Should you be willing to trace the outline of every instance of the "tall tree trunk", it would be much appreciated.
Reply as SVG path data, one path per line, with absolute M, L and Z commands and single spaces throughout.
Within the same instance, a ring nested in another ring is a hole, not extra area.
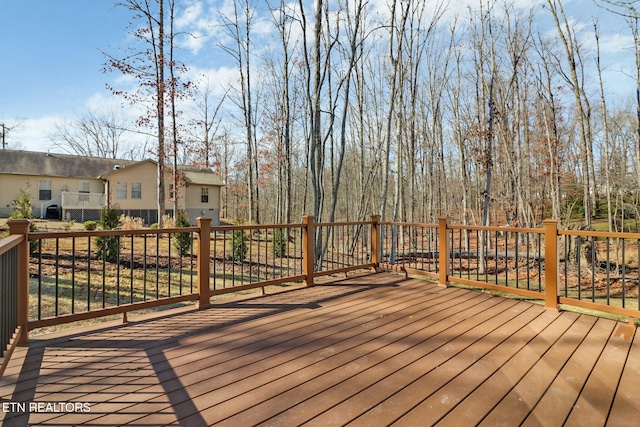
M 340 123 L 340 131 L 338 149 L 337 165 L 333 181 L 332 198 L 329 216 L 329 222 L 334 222 L 336 207 L 338 200 L 342 169 L 347 141 L 347 122 L 350 100 L 350 93 L 352 74 L 357 58 L 358 39 L 361 21 L 361 17 L 363 8 L 363 0 L 357 0 L 355 15 L 349 46 L 349 62 L 344 79 L 344 91 L 342 113 Z M 350 15 L 347 4 L 346 14 L 349 18 Z
M 400 63 L 402 59 L 404 34 L 409 10 L 411 2 L 407 2 L 405 8 L 401 10 L 402 15 L 400 21 L 399 26 L 396 26 L 396 9 L 398 0 L 393 0 L 391 12 L 391 17 L 392 21 L 390 26 L 389 43 L 389 54 L 391 65 L 390 85 L 388 103 L 387 113 L 385 121 L 385 139 L 383 179 L 380 210 L 381 217 L 384 219 L 386 215 L 387 200 L 386 195 L 389 191 L 390 171 L 390 163 L 393 121 L 395 115 L 396 99 L 397 95 L 401 89 L 397 86 L 401 86 L 399 72 Z M 394 42 L 397 31 L 397 47 Z M 400 144 L 399 139 L 397 134 L 396 144 Z
M 162 217 L 165 212 L 166 197 L 165 192 L 165 116 L 164 107 L 165 109 L 165 66 L 164 45 L 165 41 L 164 22 L 164 0 L 158 0 L 159 4 L 158 35 L 158 52 L 156 68 L 157 72 L 157 94 L 156 98 L 157 106 L 157 133 L 158 143 L 157 152 L 158 164 L 157 168 L 158 178 L 157 184 L 158 190 L 157 196 L 158 216 L 158 224 L 161 229 L 163 225 Z
M 169 80 L 170 84 L 170 89 L 169 93 L 170 99 L 172 140 L 173 170 L 172 174 L 173 190 L 173 217 L 175 221 L 178 217 L 178 213 L 180 209 L 179 204 L 181 188 L 179 187 L 178 154 L 179 139 L 177 118 L 178 114 L 176 107 L 177 87 L 177 78 L 175 74 L 174 41 L 174 13 L 175 5 L 174 0 L 169 0 L 170 32 L 169 38 L 170 42 L 169 46 L 170 52 L 168 65 L 170 74 Z
M 606 191 L 607 208 L 608 228 L 610 233 L 612 230 L 612 216 L 611 193 L 610 160 L 610 153 L 608 116 L 606 99 L 604 89 L 600 59 L 600 40 L 598 26 L 594 21 L 594 31 L 596 42 L 596 62 L 601 99 L 604 141 L 603 142 L 605 166 L 604 174 Z
M 592 206 L 590 160 L 590 152 L 587 127 L 583 96 L 581 90 L 581 86 L 577 71 L 578 67 L 576 55 L 577 48 L 560 0 L 547 0 L 547 3 L 554 19 L 558 34 L 563 43 L 569 67 L 570 78 L 569 82 L 572 88 L 575 100 L 577 115 L 583 174 L 583 197 L 585 224 L 589 229 L 591 226 Z M 560 15 L 564 23 L 564 29 L 560 21 Z

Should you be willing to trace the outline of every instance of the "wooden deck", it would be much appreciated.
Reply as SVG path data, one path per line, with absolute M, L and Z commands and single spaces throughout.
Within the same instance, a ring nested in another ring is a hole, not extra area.
M 209 310 L 187 312 L 45 339 L 33 339 L 29 347 L 18 349 L 0 384 L 4 410 L 2 426 L 27 425 L 155 426 L 176 425 L 195 427 L 210 425 L 235 426 L 343 426 L 422 426 L 513 425 L 634 426 L 640 424 L 640 339 L 636 333 L 629 341 L 618 334 L 626 324 L 569 312 L 551 312 L 538 305 L 456 288 L 442 288 L 428 282 L 385 273 L 361 276 L 324 285 L 240 301 L 216 304 Z M 18 402 L 35 402 L 43 412 L 19 413 Z M 65 405 L 54 407 L 53 403 L 90 402 L 89 413 Z

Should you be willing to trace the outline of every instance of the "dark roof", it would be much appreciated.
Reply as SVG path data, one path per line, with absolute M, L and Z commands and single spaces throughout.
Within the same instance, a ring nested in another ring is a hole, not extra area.
M 0 150 L 0 174 L 27 175 L 58 177 L 96 178 L 118 167 L 127 166 L 135 163 L 134 161 L 89 157 L 65 154 L 36 152 L 16 150 Z
M 183 173 L 186 181 L 190 184 L 202 185 L 223 186 L 225 185 L 219 176 L 210 168 L 202 166 L 178 165 L 178 171 Z M 103 179 L 122 172 L 124 168 L 120 168 L 109 171 L 99 177 Z M 143 160 L 126 166 L 129 168 L 135 167 L 148 162 L 157 165 L 156 160 Z M 172 165 L 166 165 L 167 170 L 169 171 L 173 170 Z
M 196 166 L 178 166 L 178 170 L 184 173 L 185 178 L 188 182 L 192 184 L 203 185 L 224 186 L 223 181 L 214 173 L 212 169 L 204 167 Z

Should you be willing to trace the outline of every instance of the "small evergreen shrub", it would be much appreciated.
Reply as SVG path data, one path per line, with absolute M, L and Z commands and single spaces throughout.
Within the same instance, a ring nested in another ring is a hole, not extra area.
M 96 221 L 88 220 L 90 221 L 85 221 L 83 224 L 84 229 L 88 231 L 92 231 L 97 229 L 97 225 L 98 225 Z
M 30 196 L 25 190 L 21 190 L 19 195 L 15 202 L 14 210 L 11 214 L 9 218 L 12 219 L 32 219 L 34 218 L 32 205 Z
M 117 262 L 119 253 L 119 240 L 118 236 L 98 236 L 96 239 L 96 246 L 97 244 L 96 254 L 99 259 L 109 262 Z M 101 230 L 110 230 L 117 229 L 119 225 L 119 218 L 116 210 L 109 208 L 101 210 L 101 218 L 99 223 Z
M 246 257 L 248 250 L 248 246 L 247 237 L 244 232 L 244 230 L 234 230 L 232 236 L 232 253 L 231 257 L 233 261 L 243 261 Z
M 21 190 L 19 195 L 15 202 L 14 210 L 11 214 L 9 218 L 12 219 L 27 219 L 32 220 L 34 219 L 33 210 L 32 206 L 31 199 L 27 191 Z M 39 242 L 38 240 L 31 240 L 29 246 L 31 255 L 37 250 Z M 32 221 L 29 226 L 29 231 L 32 232 L 36 231 L 36 227 L 34 222 Z
M 286 256 L 287 250 L 287 231 L 284 229 L 275 229 L 274 231 L 272 244 L 273 254 L 276 257 L 282 257 Z
M 179 251 L 180 256 L 184 256 L 190 253 L 192 245 L 193 238 L 192 233 L 188 232 L 186 233 L 178 233 L 175 235 L 174 246 Z M 177 216 L 175 223 L 175 228 L 190 227 L 190 223 L 187 215 L 184 211 L 180 211 Z

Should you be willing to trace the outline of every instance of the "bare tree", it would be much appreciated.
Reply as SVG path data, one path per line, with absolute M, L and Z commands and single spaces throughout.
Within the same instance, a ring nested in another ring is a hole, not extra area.
M 54 146 L 59 148 L 66 152 L 83 156 L 109 158 L 116 159 L 126 157 L 127 149 L 124 143 L 124 135 L 128 126 L 127 121 L 114 111 L 100 112 L 89 111 L 71 120 L 55 123 L 55 131 L 50 134 L 49 138 Z
M 291 28 L 293 21 L 292 11 L 288 11 L 288 6 L 284 0 L 280 0 L 277 7 L 270 6 L 272 21 L 277 28 L 282 55 L 280 65 L 273 64 L 270 68 L 273 73 L 273 83 L 278 93 L 275 94 L 275 103 L 278 111 L 273 113 L 276 131 L 278 136 L 276 140 L 277 149 L 281 151 L 277 157 L 278 165 L 278 188 L 276 220 L 286 223 L 290 223 L 292 218 L 292 176 L 293 172 L 292 157 L 293 109 L 291 68 L 294 62 L 291 57 Z
M 392 0 L 391 9 L 391 23 L 389 27 L 388 52 L 390 64 L 388 103 L 385 120 L 384 150 L 385 154 L 380 210 L 379 210 L 383 219 L 386 215 L 386 209 L 388 202 L 386 195 L 388 194 L 391 171 L 390 166 L 391 152 L 393 136 L 393 125 L 398 96 L 401 91 L 401 77 L 400 70 L 403 51 L 404 33 L 409 13 L 411 2 L 406 2 L 400 9 L 400 16 L 398 17 L 397 9 L 398 7 L 398 0 Z M 397 149 L 396 158 L 401 157 L 401 145 L 397 143 Z M 399 191 L 396 191 L 397 198 Z M 396 173 L 400 174 L 399 169 Z M 401 179 L 398 175 L 397 180 Z M 398 24 L 396 20 L 400 20 Z
M 612 231 L 612 216 L 610 166 L 610 151 L 608 114 L 607 105 L 602 75 L 600 51 L 600 37 L 598 25 L 595 21 L 593 23 L 596 42 L 596 63 L 601 100 L 603 131 L 603 152 L 605 165 L 604 166 L 604 176 L 606 192 L 608 225 L 609 231 Z
M 138 82 L 139 86 L 131 92 L 108 86 L 114 93 L 121 96 L 132 104 L 145 103 L 152 99 L 154 106 L 147 109 L 147 114 L 139 119 L 138 124 L 142 126 L 155 126 L 157 141 L 156 149 L 157 169 L 157 206 L 158 224 L 162 228 L 162 217 L 165 211 L 166 200 L 165 195 L 165 159 L 166 155 L 165 144 L 165 113 L 166 89 L 165 72 L 168 64 L 165 55 L 166 46 L 173 41 L 165 36 L 165 0 L 122 0 L 115 4 L 127 9 L 132 13 L 133 17 L 128 30 L 140 44 L 126 48 L 124 56 L 119 58 L 106 53 L 107 61 L 104 71 L 118 71 L 125 75 L 134 77 Z
M 640 11 L 637 6 L 638 1 L 630 0 L 601 0 L 596 2 L 611 12 L 622 17 L 626 20 L 632 36 L 634 43 L 635 72 L 633 76 L 635 83 L 635 107 L 636 113 L 635 140 L 635 154 L 637 164 L 640 164 Z M 640 186 L 640 167 L 636 167 L 636 186 Z
M 592 142 L 589 134 L 588 101 L 582 89 L 583 81 L 579 78 L 581 64 L 580 51 L 573 31 L 566 17 L 561 0 L 547 0 L 547 4 L 555 23 L 558 34 L 564 47 L 569 71 L 566 81 L 572 87 L 577 115 L 578 134 L 580 142 L 582 166 L 583 196 L 585 223 L 587 227 L 591 227 L 592 218 L 592 199 L 595 195 L 590 158 L 592 158 Z
M 229 17 L 221 13 L 220 16 L 223 23 L 221 28 L 236 44 L 232 47 L 221 44 L 217 45 L 233 58 L 238 70 L 240 82 L 238 105 L 242 113 L 246 143 L 247 187 L 249 221 L 253 223 L 260 223 L 259 194 L 257 184 L 257 155 L 256 150 L 257 144 L 255 110 L 254 90 L 252 86 L 253 73 L 252 68 L 251 35 L 253 20 L 255 15 L 254 0 L 243 0 L 243 2 L 233 2 L 233 16 Z
M 223 106 L 228 94 L 228 88 L 214 105 L 214 95 L 209 78 L 207 77 L 199 84 L 195 90 L 195 108 L 190 121 L 192 130 L 190 137 L 192 143 L 190 147 L 189 154 L 193 156 L 193 161 L 198 164 L 201 164 L 208 168 L 213 167 L 219 167 L 219 161 L 213 159 L 216 158 L 215 141 L 219 134 L 220 127 L 222 123 Z

